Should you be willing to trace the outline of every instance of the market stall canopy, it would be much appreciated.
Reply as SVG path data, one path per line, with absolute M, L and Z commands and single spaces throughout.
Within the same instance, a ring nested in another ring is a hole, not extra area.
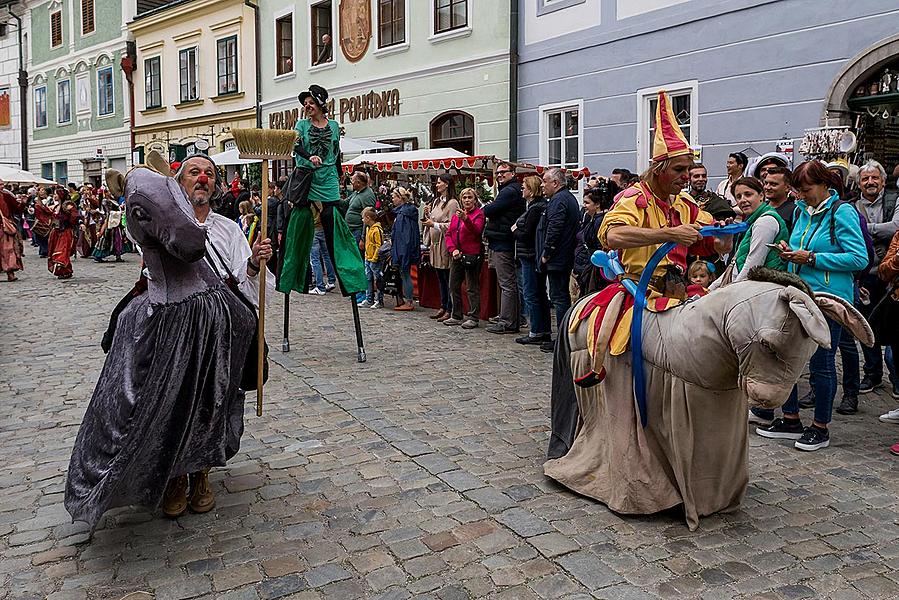
M 347 174 L 360 167 L 371 167 L 380 172 L 390 172 L 412 174 L 437 174 L 450 171 L 464 173 L 492 174 L 497 164 L 505 161 L 495 156 L 480 155 L 476 156 L 469 156 L 453 149 L 425 149 L 410 151 L 364 154 L 342 164 Z M 513 163 L 517 174 L 523 175 L 534 174 L 541 175 L 548 167 L 539 166 L 526 163 Z M 562 169 L 574 178 L 579 179 L 590 175 L 589 169 L 585 168 L 577 170 Z
M 8 166 L 0 165 L 0 180 L 10 183 L 27 183 L 51 185 L 56 183 L 54 181 L 42 178 L 28 171 Z
M 224 166 L 245 165 L 258 163 L 262 162 L 258 159 L 243 159 L 239 157 L 239 149 L 235 148 L 210 156 L 217 166 Z M 185 160 L 191 157 L 187 156 Z
M 399 147 L 395 145 L 378 142 L 362 139 L 346 137 L 341 137 L 340 142 L 341 151 L 345 154 L 356 154 L 368 152 L 375 150 L 397 150 Z

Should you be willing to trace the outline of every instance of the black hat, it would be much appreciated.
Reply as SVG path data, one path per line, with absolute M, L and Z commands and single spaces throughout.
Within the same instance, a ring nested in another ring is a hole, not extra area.
M 328 98 L 328 91 L 323 87 L 316 85 L 311 85 L 308 91 L 301 92 L 298 97 L 300 103 L 304 105 L 306 98 L 311 97 L 320 108 L 324 109 Z

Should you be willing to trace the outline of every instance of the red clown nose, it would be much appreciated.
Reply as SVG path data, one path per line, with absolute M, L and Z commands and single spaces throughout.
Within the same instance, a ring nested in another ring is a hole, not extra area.
M 197 183 L 199 184 L 206 185 L 208 184 L 208 176 L 205 174 L 200 174 L 197 179 Z

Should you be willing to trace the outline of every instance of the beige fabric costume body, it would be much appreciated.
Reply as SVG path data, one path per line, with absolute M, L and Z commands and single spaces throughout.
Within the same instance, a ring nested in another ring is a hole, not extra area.
M 700 516 L 737 509 L 748 485 L 747 396 L 751 404 L 771 408 L 782 404 L 819 343 L 830 343 L 824 316 L 811 297 L 795 288 L 766 282 L 748 281 L 725 287 L 715 293 L 663 313 L 644 313 L 643 350 L 647 386 L 648 426 L 642 429 L 634 397 L 630 352 L 617 356 L 604 355 L 605 380 L 594 388 L 574 388 L 581 421 L 571 448 L 565 456 L 545 462 L 544 473 L 578 493 L 600 500 L 617 512 L 628 514 L 650 514 L 682 504 L 690 530 L 697 528 Z M 588 373 L 593 362 L 587 347 L 587 328 L 584 321 L 569 336 L 572 373 Z M 575 315 L 591 296 L 581 301 L 570 314 Z

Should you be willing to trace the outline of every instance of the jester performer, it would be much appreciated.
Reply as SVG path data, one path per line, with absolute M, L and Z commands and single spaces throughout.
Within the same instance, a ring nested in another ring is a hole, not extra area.
M 294 204 L 290 214 L 284 241 L 284 257 L 277 289 L 286 294 L 293 290 L 303 293 L 308 291 L 310 256 L 317 220 L 321 223 L 328 251 L 334 265 L 342 294 L 352 299 L 357 337 L 360 348 L 360 362 L 364 362 L 364 353 L 361 348 L 361 334 L 354 295 L 368 287 L 358 246 L 342 215 L 335 209 L 340 198 L 340 180 L 342 174 L 339 124 L 327 116 L 328 91 L 314 84 L 298 96 L 306 117 L 296 123 L 297 141 L 294 151 L 296 168 L 288 185 L 288 200 Z

